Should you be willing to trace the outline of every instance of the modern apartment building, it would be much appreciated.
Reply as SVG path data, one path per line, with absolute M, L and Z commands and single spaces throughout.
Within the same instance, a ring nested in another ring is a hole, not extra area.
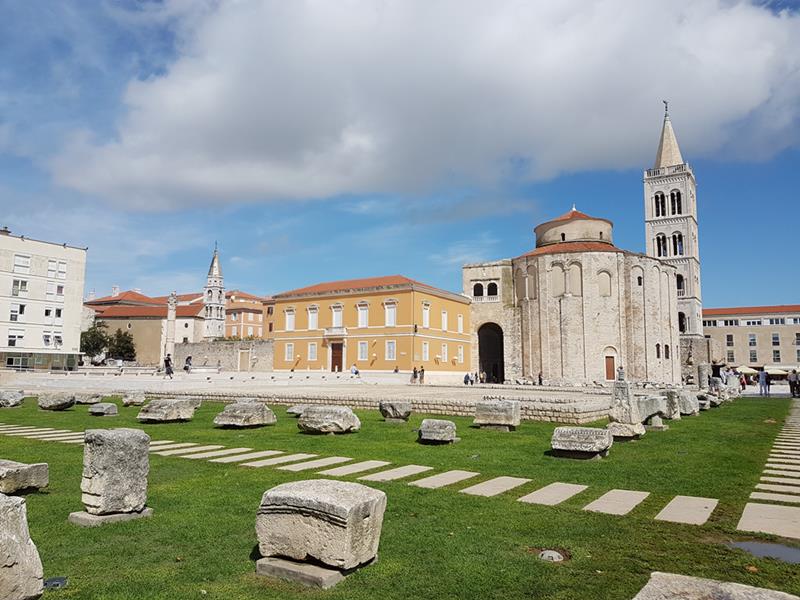
M 706 336 L 712 339 L 722 355 L 716 358 L 732 366 L 740 366 L 744 365 L 754 368 L 768 367 L 772 368 L 793 369 L 800 368 L 800 305 L 782 305 L 778 306 L 711 308 L 703 310 L 703 327 Z
M 0 230 L 0 357 L 3 367 L 24 370 L 70 370 L 76 367 L 80 358 L 80 338 L 86 255 L 87 249 L 31 239 L 15 235 L 6 228 Z

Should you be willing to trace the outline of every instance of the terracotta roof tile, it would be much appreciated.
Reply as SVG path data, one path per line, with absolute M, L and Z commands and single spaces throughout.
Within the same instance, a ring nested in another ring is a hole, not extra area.
M 159 306 L 143 306 L 121 305 L 119 306 L 111 306 L 104 309 L 100 315 L 101 319 L 114 318 L 141 318 L 146 317 L 167 319 L 167 305 Z M 176 317 L 183 318 L 197 317 L 201 315 L 203 311 L 203 305 L 185 305 L 176 307 Z
M 755 306 L 739 307 L 717 308 L 707 308 L 703 309 L 703 316 L 753 315 L 761 315 L 792 313 L 798 313 L 800 316 L 800 305 L 777 305 L 775 306 Z
M 279 299 L 284 297 L 309 294 L 319 294 L 371 289 L 380 287 L 393 286 L 415 285 L 438 291 L 445 291 L 434 287 L 411 279 L 401 275 L 391 275 L 387 276 L 326 282 L 277 294 L 274 297 Z
M 585 252 L 610 252 L 625 253 L 627 252 L 611 244 L 602 242 L 565 242 L 553 244 L 536 248 L 533 250 L 522 255 L 523 256 L 537 256 L 551 254 Z
M 159 300 L 131 290 L 121 292 L 115 296 L 107 296 L 84 302 L 88 305 L 116 303 L 129 302 L 138 302 L 146 304 L 160 304 Z

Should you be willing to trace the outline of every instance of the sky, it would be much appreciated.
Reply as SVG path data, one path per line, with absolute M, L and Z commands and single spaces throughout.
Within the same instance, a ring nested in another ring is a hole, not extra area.
M 534 247 L 533 227 L 576 206 L 579 210 L 614 221 L 615 244 L 630 251 L 645 251 L 642 172 L 654 162 L 666 98 L 681 150 L 697 176 L 703 297 L 705 306 L 800 304 L 797 239 L 800 217 L 800 1 L 749 2 L 729 0 L 563 0 L 559 2 L 508 0 L 152 0 L 0 0 L 0 224 L 24 236 L 88 247 L 85 293 L 108 294 L 113 285 L 154 295 L 201 290 L 215 242 L 219 245 L 226 287 L 265 295 L 329 280 L 398 274 L 460 292 L 462 264 L 518 256 Z

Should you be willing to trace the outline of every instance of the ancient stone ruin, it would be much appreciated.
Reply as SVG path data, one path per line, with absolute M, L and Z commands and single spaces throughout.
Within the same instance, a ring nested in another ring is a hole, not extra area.
M 137 416 L 137 420 L 144 423 L 187 421 L 191 420 L 197 407 L 197 403 L 190 399 L 154 399 L 142 408 Z
M 683 416 L 690 416 L 699 414 L 700 407 L 697 394 L 685 390 L 679 391 L 678 399 L 678 403 L 680 414 Z
M 519 426 L 521 421 L 520 410 L 520 402 L 515 400 L 483 400 L 476 403 L 474 426 L 502 431 L 514 431 Z
M 646 586 L 632 600 L 782 600 L 797 600 L 797 596 L 777 591 L 740 584 L 667 573 L 654 572 Z
M 552 454 L 556 456 L 583 459 L 595 459 L 607 456 L 613 442 L 612 434 L 609 430 L 583 427 L 558 427 L 554 430 L 551 441 Z
M 38 463 L 28 464 L 7 460 L 0 460 L 0 493 L 7 494 L 13 494 L 20 491 L 47 487 L 49 480 L 49 471 L 47 463 Z
M 226 405 L 224 409 L 214 419 L 214 424 L 219 427 L 242 428 L 256 427 L 277 424 L 277 418 L 273 411 L 266 406 L 263 402 L 249 399 L 243 399 Z
M 282 484 L 264 492 L 256 519 L 256 531 L 260 552 L 263 558 L 256 562 L 256 574 L 285 579 L 317 587 L 328 588 L 340 582 L 349 571 L 372 562 L 377 555 L 386 503 L 386 493 L 357 483 L 319 479 Z
M 290 416 L 295 417 L 299 417 L 308 406 L 308 405 L 299 404 L 297 405 L 293 405 L 286 409 L 286 413 Z
M 625 440 L 638 439 L 647 433 L 644 425 L 640 423 L 633 424 L 614 422 L 612 422 L 606 425 L 606 430 L 610 432 L 614 440 Z
M 460 438 L 456 437 L 456 426 L 454 422 L 448 420 L 436 419 L 424 419 L 422 422 L 418 432 L 418 442 L 424 444 L 445 444 L 459 442 Z
M 9 408 L 21 405 L 25 395 L 23 390 L 0 390 L 0 408 Z
M 96 526 L 112 522 L 152 516 L 152 509 L 146 508 L 147 492 L 147 479 L 149 471 L 149 449 L 150 437 L 141 430 L 121 428 L 86 430 L 85 435 L 83 474 L 81 483 L 82 499 L 86 511 L 70 513 L 69 521 L 82 526 Z
M 79 394 L 75 394 L 75 403 L 77 404 L 90 405 L 100 403 L 103 401 L 103 394 L 85 393 L 81 393 Z
M 129 392 L 124 395 L 122 401 L 124 407 L 133 406 L 143 406 L 146 400 L 144 392 Z
M 317 434 L 339 434 L 359 431 L 361 426 L 360 420 L 350 408 L 342 406 L 332 406 L 320 405 L 320 406 L 307 406 L 300 416 L 298 422 L 298 426 L 304 433 Z
M 117 404 L 112 403 L 97 403 L 91 405 L 88 411 L 90 415 L 95 416 L 117 416 L 118 412 Z
M 4 600 L 31 600 L 39 598 L 43 592 L 43 568 L 38 551 L 30 536 L 28 527 L 25 500 L 21 498 L 0 494 L 0 597 Z
M 410 401 L 403 401 L 393 400 L 391 401 L 380 401 L 379 406 L 379 410 L 386 422 L 403 423 L 408 421 L 412 411 L 412 405 Z
M 68 409 L 75 405 L 75 394 L 59 393 L 43 393 L 38 396 L 37 401 L 38 407 L 43 410 L 59 411 Z

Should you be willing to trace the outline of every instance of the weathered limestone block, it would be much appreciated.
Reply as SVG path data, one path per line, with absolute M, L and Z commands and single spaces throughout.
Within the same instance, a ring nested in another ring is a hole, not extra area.
M 299 560 L 311 559 L 338 569 L 351 569 L 373 560 L 377 555 L 386 503 L 386 493 L 357 483 L 317 479 L 282 484 L 264 492 L 256 520 L 256 530 L 260 552 L 264 557 L 279 556 Z
M 22 490 L 31 489 L 40 489 L 46 487 L 49 481 L 48 463 L 38 463 L 28 464 L 7 460 L 0 460 L 0 493 L 7 494 L 12 494 Z
M 252 400 L 241 400 L 227 405 L 214 419 L 214 424 L 221 427 L 232 427 L 236 428 L 257 427 L 276 424 L 277 420 L 276 416 L 273 411 L 266 406 L 263 402 Z
M 90 415 L 97 416 L 116 416 L 118 413 L 118 409 L 116 404 L 112 403 L 98 403 L 91 405 L 88 411 Z
M 0 390 L 0 408 L 7 408 L 19 406 L 22 402 L 25 395 L 23 390 Z
M 138 421 L 147 423 L 152 422 L 164 422 L 187 421 L 193 418 L 196 407 L 195 403 L 187 399 L 154 399 L 142 408 L 137 416 Z
M 637 397 L 637 401 L 639 408 L 639 412 L 643 422 L 655 415 L 664 416 L 667 412 L 667 400 L 665 396 L 661 395 L 651 395 L 644 398 L 640 397 Z
M 303 412 L 309 405 L 299 404 L 288 407 L 286 411 L 288 415 L 295 417 L 300 417 Z
M 37 548 L 30 537 L 27 520 L 25 499 L 0 494 L 0 597 L 4 600 L 31 600 L 39 598 L 43 593 L 43 569 Z
M 486 427 L 500 429 L 507 431 L 515 430 L 520 424 L 521 420 L 519 401 L 511 400 L 487 401 L 486 400 L 477 402 L 475 412 L 475 418 L 472 424 L 482 427 Z
M 59 393 L 43 393 L 38 396 L 37 402 L 40 409 L 57 411 L 69 409 L 75 404 L 75 394 Z
M 707 390 L 709 387 L 710 379 L 712 371 L 710 363 L 700 363 L 697 367 L 698 379 L 697 384 L 700 390 Z
M 180 399 L 185 402 L 186 402 L 195 409 L 199 408 L 202 404 L 202 397 L 186 397 Z
M 711 406 L 710 397 L 708 393 L 703 392 L 696 395 L 698 403 L 699 410 L 702 411 L 709 410 Z
M 398 422 L 399 421 L 404 422 L 408 420 L 412 411 L 412 403 L 409 401 L 396 401 L 380 401 L 379 406 L 379 410 L 385 420 Z
M 298 421 L 298 428 L 306 433 L 319 434 L 335 433 L 339 434 L 359 431 L 361 425 L 360 421 L 353 411 L 349 407 L 320 405 L 321 406 L 308 406 L 302 413 Z
M 453 443 L 460 440 L 456 435 L 456 426 L 454 422 L 448 420 L 436 419 L 424 419 L 422 422 L 418 432 L 418 441 L 421 443 L 436 444 Z
M 697 395 L 685 390 L 681 390 L 678 395 L 678 400 L 679 410 L 681 415 L 698 415 L 700 408 Z
M 551 447 L 554 454 L 558 456 L 564 456 L 574 458 L 597 458 L 607 456 L 609 450 L 613 444 L 613 437 L 611 431 L 603 429 L 580 427 L 558 427 L 554 430 L 551 440 Z
M 606 427 L 614 439 L 637 439 L 646 434 L 646 431 L 644 425 L 640 423 L 632 424 L 615 422 L 611 422 Z
M 124 407 L 133 406 L 143 406 L 146 400 L 144 392 L 129 392 L 124 395 L 122 401 Z
M 666 412 L 663 416 L 664 418 L 672 420 L 679 420 L 681 417 L 679 402 L 679 390 L 669 389 L 664 391 L 664 395 L 666 396 Z
M 646 586 L 632 600 L 800 600 L 797 596 L 781 592 L 739 584 L 668 573 L 654 572 Z
M 669 426 L 664 423 L 660 415 L 652 415 L 648 420 L 645 426 L 646 430 L 653 431 L 665 431 L 669 429 Z
M 144 431 L 133 429 L 122 428 L 108 430 L 98 429 L 85 431 L 83 474 L 81 485 L 82 501 L 87 512 L 93 515 L 140 512 L 144 509 L 147 497 L 147 479 L 149 471 L 149 446 L 150 438 Z
M 90 405 L 100 403 L 103 401 L 103 394 L 85 393 L 75 394 L 75 403 L 77 404 Z

